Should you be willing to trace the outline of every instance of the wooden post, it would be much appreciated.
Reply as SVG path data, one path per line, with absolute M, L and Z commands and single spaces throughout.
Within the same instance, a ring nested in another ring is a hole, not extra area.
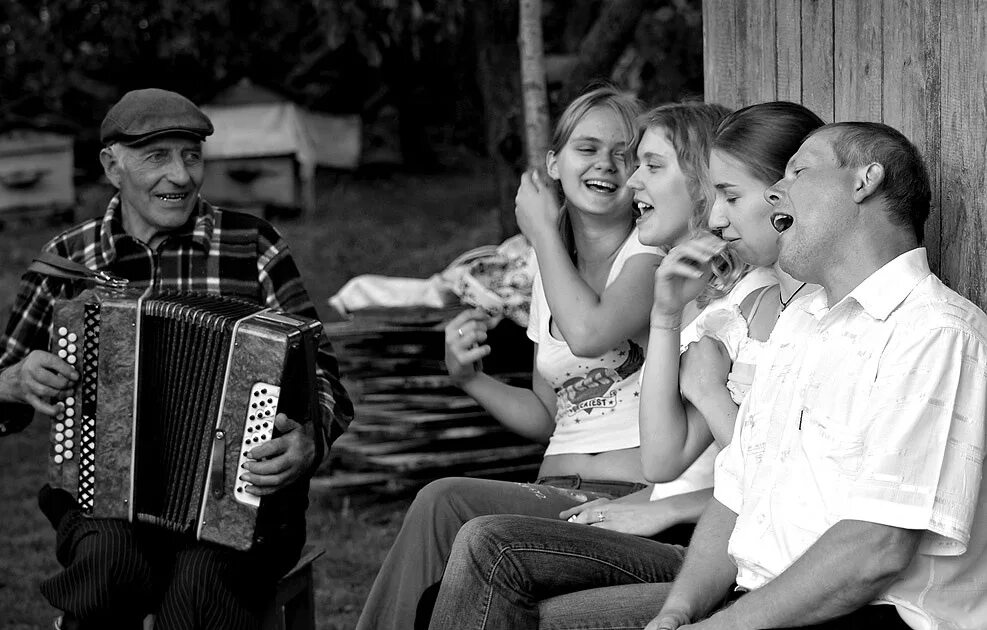
M 501 0 L 497 2 L 478 0 L 470 3 L 471 33 L 477 56 L 477 78 L 483 99 L 487 150 L 491 159 L 498 192 L 498 220 L 502 239 L 517 233 L 513 203 L 522 166 L 522 153 L 519 68 L 519 58 L 517 41 L 519 12 L 516 0 Z
M 524 106 L 525 144 L 528 169 L 536 169 L 544 175 L 545 167 L 545 159 L 549 146 L 549 120 L 541 14 L 541 0 L 520 0 L 519 42 L 522 92 Z

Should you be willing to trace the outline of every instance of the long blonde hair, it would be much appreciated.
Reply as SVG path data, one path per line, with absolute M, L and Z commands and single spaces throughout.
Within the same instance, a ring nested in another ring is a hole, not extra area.
M 731 113 L 729 109 L 719 104 L 689 101 L 662 105 L 647 112 L 641 117 L 635 144 L 637 145 L 647 130 L 662 130 L 675 150 L 679 167 L 686 178 L 688 190 L 693 201 L 693 209 L 689 223 L 690 231 L 693 235 L 709 231 L 708 222 L 715 194 L 709 175 L 709 155 L 713 142 L 714 132 L 721 120 Z M 701 307 L 711 300 L 725 295 L 749 271 L 749 267 L 732 250 L 728 249 L 716 259 L 714 266 L 714 276 L 696 301 Z
M 591 110 L 600 107 L 608 107 L 622 124 L 629 145 L 624 158 L 626 167 L 632 167 L 634 159 L 630 147 L 634 142 L 636 135 L 636 122 L 642 110 L 641 102 L 634 96 L 624 92 L 611 85 L 602 85 L 586 92 L 572 101 L 561 114 L 555 126 L 550 149 L 556 155 L 561 152 L 572 135 L 576 127 Z M 574 261 L 576 255 L 571 220 L 565 202 L 564 193 L 559 185 L 559 193 L 563 208 L 559 220 L 559 230 L 566 248 Z M 628 229 L 633 228 L 633 216 L 631 216 Z

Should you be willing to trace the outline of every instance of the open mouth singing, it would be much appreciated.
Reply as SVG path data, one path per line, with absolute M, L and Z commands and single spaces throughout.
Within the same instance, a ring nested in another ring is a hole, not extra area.
M 771 216 L 771 223 L 773 227 L 778 233 L 782 233 L 791 227 L 793 223 L 793 219 L 790 215 L 782 213 L 776 213 Z

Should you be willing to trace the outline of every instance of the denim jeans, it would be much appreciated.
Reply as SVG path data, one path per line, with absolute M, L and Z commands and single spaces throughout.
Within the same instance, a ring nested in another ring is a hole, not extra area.
M 574 475 L 545 479 L 533 484 L 466 478 L 446 478 L 431 483 L 421 490 L 409 509 L 401 528 L 379 571 L 357 624 L 357 630 L 407 630 L 413 627 L 420 603 L 423 611 L 422 625 L 426 624 L 438 583 L 441 579 L 454 540 L 461 527 L 473 517 L 497 514 L 524 514 L 558 520 L 558 513 L 589 500 L 600 498 L 617 498 L 646 486 L 631 482 L 586 480 Z
M 675 579 L 684 558 L 686 548 L 645 538 L 557 520 L 509 515 L 477 517 L 462 527 L 455 541 L 437 599 L 430 629 L 492 630 L 506 628 L 600 629 L 641 628 L 659 612 L 670 582 Z

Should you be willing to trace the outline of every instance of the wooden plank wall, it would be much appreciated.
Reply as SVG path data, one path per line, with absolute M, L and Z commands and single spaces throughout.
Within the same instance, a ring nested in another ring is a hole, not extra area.
M 951 286 L 985 308 L 987 304 L 987 113 L 987 17 L 980 0 L 703 0 L 705 93 L 708 99 L 734 108 L 774 99 L 801 102 L 827 120 L 874 120 L 897 127 L 921 149 L 929 166 L 933 190 L 933 211 L 925 230 L 932 268 Z

